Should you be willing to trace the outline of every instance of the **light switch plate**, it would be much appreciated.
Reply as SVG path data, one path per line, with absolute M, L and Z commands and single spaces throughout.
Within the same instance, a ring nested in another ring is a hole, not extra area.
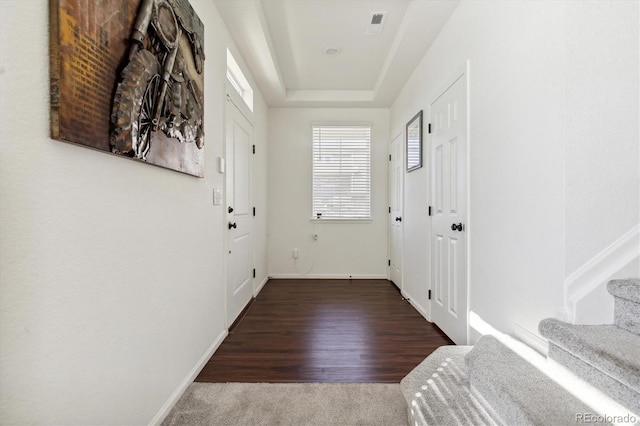
M 213 204 L 216 205 L 222 205 L 223 199 L 223 193 L 221 189 L 213 189 Z

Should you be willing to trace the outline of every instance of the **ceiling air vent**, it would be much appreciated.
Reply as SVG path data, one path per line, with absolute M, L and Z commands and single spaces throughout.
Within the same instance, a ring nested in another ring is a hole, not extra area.
M 386 16 L 386 12 L 371 12 L 369 25 L 367 27 L 366 35 L 376 35 L 381 34 L 385 21 Z
M 384 14 L 375 14 L 372 16 L 371 23 L 371 24 L 376 25 L 381 24 Z

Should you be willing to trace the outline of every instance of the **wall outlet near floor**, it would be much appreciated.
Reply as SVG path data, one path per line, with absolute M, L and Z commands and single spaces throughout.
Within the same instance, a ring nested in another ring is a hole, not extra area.
M 294 248 L 293 251 L 293 258 L 296 259 L 299 257 L 299 250 L 296 248 Z

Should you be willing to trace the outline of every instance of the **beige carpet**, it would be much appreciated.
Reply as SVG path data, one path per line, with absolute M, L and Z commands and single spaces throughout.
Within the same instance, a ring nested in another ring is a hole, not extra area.
M 407 426 L 407 414 L 406 403 L 402 395 L 399 384 L 343 384 L 311 383 L 307 384 L 233 383 L 193 383 L 163 422 L 163 426 L 186 425 L 238 426 L 268 425 L 367 426 Z

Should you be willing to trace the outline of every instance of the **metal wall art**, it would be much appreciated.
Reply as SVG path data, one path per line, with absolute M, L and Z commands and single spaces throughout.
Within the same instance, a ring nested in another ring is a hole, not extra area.
M 203 124 L 204 102 L 204 26 L 187 0 L 50 0 L 51 16 L 51 125 L 53 138 L 78 144 L 201 177 L 204 173 L 204 137 Z

